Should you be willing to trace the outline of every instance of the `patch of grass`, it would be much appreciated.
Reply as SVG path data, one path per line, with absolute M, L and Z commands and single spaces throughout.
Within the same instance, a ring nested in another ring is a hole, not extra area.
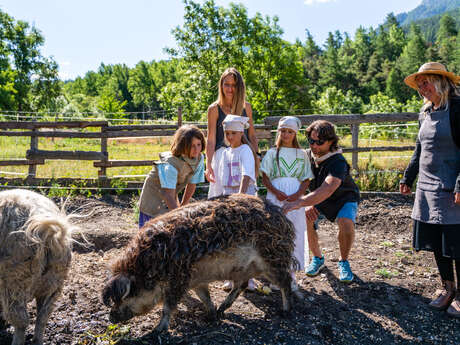
M 112 188 L 115 188 L 115 191 L 117 195 L 120 195 L 124 193 L 124 191 L 128 184 L 128 182 L 118 178 L 116 179 L 111 179 L 110 182 Z
M 406 254 L 405 253 L 401 251 L 398 251 L 393 254 L 397 257 L 400 258 L 406 257 Z
M 52 187 L 48 190 L 47 195 L 48 197 L 53 198 L 57 198 L 66 197 L 69 195 L 70 191 L 67 189 L 62 189 L 58 183 L 52 183 Z
M 377 275 L 386 279 L 390 279 L 398 275 L 398 272 L 396 271 L 391 272 L 393 271 L 387 270 L 386 268 L 382 268 L 375 271 L 375 272 Z
M 124 326 L 120 327 L 117 323 L 113 325 L 109 325 L 104 333 L 100 334 L 94 334 L 90 332 L 87 332 L 78 339 L 77 344 L 82 345 L 96 345 L 103 344 L 112 345 L 117 343 L 126 338 L 130 331 L 129 326 Z
M 393 247 L 395 244 L 392 242 L 387 240 L 382 242 L 381 241 L 380 245 L 387 248 Z

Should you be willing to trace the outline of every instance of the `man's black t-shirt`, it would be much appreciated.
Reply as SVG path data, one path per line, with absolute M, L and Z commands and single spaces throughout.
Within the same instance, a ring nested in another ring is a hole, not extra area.
M 328 198 L 319 204 L 315 205 L 318 210 L 325 215 L 328 220 L 334 221 L 338 213 L 345 203 L 350 202 L 359 202 L 360 197 L 359 193 L 359 189 L 352 178 L 349 172 L 350 168 L 347 162 L 342 154 L 338 153 L 328 158 L 324 161 L 320 163 L 317 168 L 311 154 L 308 149 L 312 170 L 314 177 L 309 186 L 310 191 L 313 191 L 320 187 L 326 178 L 326 177 L 330 175 L 334 177 L 339 178 L 342 182 L 335 192 Z

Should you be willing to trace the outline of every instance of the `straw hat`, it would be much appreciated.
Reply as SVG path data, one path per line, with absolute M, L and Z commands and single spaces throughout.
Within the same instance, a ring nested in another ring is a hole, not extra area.
M 418 87 L 416 81 L 416 77 L 420 75 L 431 74 L 441 75 L 445 76 L 451 80 L 455 84 L 460 83 L 460 76 L 455 75 L 453 72 L 448 72 L 446 68 L 443 64 L 436 62 L 427 62 L 420 67 L 417 73 L 413 73 L 405 78 L 404 81 L 408 86 L 418 91 Z

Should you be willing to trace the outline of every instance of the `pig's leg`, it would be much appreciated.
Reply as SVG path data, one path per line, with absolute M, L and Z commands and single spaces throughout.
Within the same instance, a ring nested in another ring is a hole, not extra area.
M 244 281 L 240 282 L 234 282 L 234 286 L 233 288 L 219 307 L 218 310 L 218 314 L 219 316 L 223 315 L 224 311 L 230 307 L 242 291 L 247 288 L 248 282 L 246 278 Z
M 283 314 L 285 314 L 290 311 L 292 302 L 292 294 L 291 283 L 292 279 L 290 273 L 287 271 L 283 270 L 279 270 L 275 272 L 276 281 L 277 284 L 280 288 L 282 299 L 283 307 L 282 305 Z
M 207 283 L 206 285 L 201 285 L 197 287 L 194 289 L 197 295 L 204 305 L 209 319 L 214 320 L 216 319 L 216 309 L 214 305 L 211 300 L 209 291 Z
M 280 288 L 282 299 L 283 307 L 282 305 L 283 314 L 287 313 L 291 309 L 292 299 L 292 294 L 291 283 L 292 279 L 290 273 L 285 270 L 278 270 L 274 269 L 264 274 L 270 282 L 276 285 Z
M 60 290 L 56 290 L 53 292 L 45 296 L 36 297 L 37 313 L 36 323 L 35 326 L 34 337 L 31 344 L 38 345 L 43 344 L 43 338 L 44 330 L 50 314 L 52 311 L 55 302 L 60 294 Z
M 6 329 L 8 326 L 7 322 L 3 317 L 3 315 L 1 302 L 0 300 L 0 330 Z
M 26 307 L 26 303 L 23 301 L 13 301 L 10 305 L 7 312 L 7 319 L 14 327 L 14 331 L 15 331 L 12 343 L 12 345 L 23 345 L 25 342 L 25 330 L 28 325 L 29 321 Z
M 189 283 L 189 277 L 183 277 L 182 275 L 181 280 L 172 282 L 170 277 L 170 282 L 168 283 L 166 289 L 167 293 L 164 299 L 162 314 L 161 320 L 155 329 L 155 331 L 160 332 L 168 330 L 171 315 L 176 309 L 178 303 L 186 291 Z

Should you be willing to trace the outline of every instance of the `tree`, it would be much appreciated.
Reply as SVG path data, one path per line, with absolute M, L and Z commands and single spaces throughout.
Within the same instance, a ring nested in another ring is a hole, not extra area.
M 116 64 L 111 67 L 109 73 L 99 72 L 99 73 L 106 76 L 106 82 L 103 89 L 102 93 L 109 94 L 116 98 L 119 102 L 124 103 L 124 109 L 129 112 L 139 110 L 134 107 L 133 102 L 132 103 L 133 98 L 130 91 L 128 86 L 130 73 L 128 67 L 124 64 Z
M 214 90 L 220 75 L 224 69 L 230 66 L 243 66 L 241 61 L 235 64 L 231 57 L 242 55 L 236 50 L 245 48 L 243 44 L 239 47 L 230 43 L 241 35 L 241 31 L 245 31 L 241 24 L 246 22 L 247 14 L 245 8 L 241 5 L 231 5 L 233 10 L 240 15 L 232 15 L 232 11 L 216 6 L 214 1 L 205 1 L 202 5 L 192 1 L 184 0 L 184 26 L 175 28 L 172 32 L 176 40 L 178 48 L 166 50 L 174 57 L 181 57 L 198 77 L 196 87 L 197 94 L 201 94 L 204 99 L 195 99 L 200 103 L 199 107 L 203 109 L 215 99 L 216 92 Z M 232 24 L 236 17 L 240 25 Z M 198 92 L 198 89 L 210 91 L 204 93 Z
M 302 108 L 305 104 L 309 104 L 308 90 L 301 87 L 304 83 L 302 65 L 300 61 L 302 50 L 301 46 L 296 46 L 284 41 L 281 37 L 282 31 L 278 25 L 276 16 L 273 21 L 268 17 L 263 18 L 259 13 L 254 18 L 250 19 L 250 26 L 253 32 L 251 45 L 249 46 L 245 59 L 248 68 L 245 73 L 248 87 L 248 94 L 255 109 L 260 112 L 264 110 L 290 110 Z
M 453 71 L 458 75 L 460 74 L 460 30 L 457 35 L 456 42 L 455 55 L 455 59 L 454 68 L 450 69 Z
M 15 88 L 15 84 L 16 74 L 8 65 L 7 67 L 3 64 L 4 67 L 0 67 L 0 110 L 6 111 L 14 109 L 16 104 L 16 97 L 17 91 Z
M 398 101 L 399 102 L 403 102 L 407 99 L 409 90 L 407 84 L 406 86 L 403 82 L 405 75 L 402 74 L 401 70 L 397 64 L 391 70 L 386 81 L 385 94 L 389 97 Z
M 52 98 L 57 97 L 60 93 L 60 86 L 57 73 L 58 67 L 55 61 L 51 58 L 47 58 L 41 55 L 40 49 L 44 42 L 44 38 L 38 29 L 24 21 L 17 21 L 6 13 L 0 10 L 0 108 L 7 110 L 30 110 L 34 109 L 47 110 L 51 105 Z
M 172 60 L 147 63 L 143 61 L 139 62 L 130 72 L 128 88 L 133 98 L 133 103 L 136 108 L 143 111 L 161 110 L 163 108 L 160 104 L 160 95 L 164 87 L 169 83 L 176 83 L 178 76 L 177 72 L 178 60 L 176 59 L 170 59 Z M 169 110 L 172 104 L 166 104 Z
M 402 53 L 398 60 L 399 68 L 401 72 L 401 76 L 406 76 L 412 73 L 416 72 L 421 65 L 426 62 L 426 44 L 420 32 L 419 28 L 415 25 L 411 25 L 410 31 L 408 37 L 408 43 L 404 48 Z M 406 100 L 410 98 L 413 93 L 410 88 L 406 87 L 406 88 L 401 90 L 402 94 L 400 95 L 400 99 Z
M 317 113 L 322 114 L 345 114 L 360 113 L 363 103 L 359 96 L 354 96 L 350 90 L 345 95 L 343 91 L 333 86 L 328 88 L 323 92 L 318 100 L 314 102 L 315 109 Z
M 11 18 L 3 23 L 6 31 L 7 49 L 11 56 L 13 67 L 16 72 L 15 77 L 16 102 L 18 110 L 30 110 L 30 105 L 28 99 L 29 94 L 32 84 L 32 75 L 42 69 L 43 63 L 39 50 L 40 46 L 44 44 L 44 38 L 35 27 L 30 27 L 28 23 L 24 21 L 15 21 Z
M 304 77 L 305 80 L 308 81 L 308 86 L 311 94 L 315 95 L 319 93 L 319 87 L 318 83 L 320 78 L 319 61 L 322 52 L 318 45 L 315 42 L 310 32 L 306 29 L 306 41 L 304 46 L 303 53 L 301 53 L 301 59 L 303 67 Z
M 334 86 L 338 89 L 342 89 L 342 80 L 344 72 L 341 68 L 338 49 L 340 48 L 341 44 L 341 36 L 336 36 L 331 32 L 329 32 L 328 37 L 325 44 L 325 49 L 321 58 L 320 63 L 320 84 L 325 88 Z
M 99 98 L 97 108 L 108 118 L 118 119 L 122 118 L 126 116 L 124 108 L 127 102 L 125 101 L 119 102 L 114 96 L 110 94 L 104 93 Z
M 437 33 L 436 37 L 436 44 L 435 42 L 440 59 L 440 62 L 446 65 L 450 69 L 454 69 L 456 66 L 455 62 L 456 58 L 456 38 L 457 34 L 456 23 L 454 19 L 450 16 L 446 14 L 441 19 L 440 23 L 440 27 Z
M 279 26 L 277 17 L 262 17 L 258 12 L 253 18 L 249 18 L 246 9 L 243 5 L 230 4 L 230 9 L 216 6 L 214 0 L 207 0 L 201 5 L 192 1 L 184 0 L 185 7 L 184 24 L 183 28 L 177 27 L 173 32 L 179 49 L 168 49 L 172 56 L 183 59 L 184 66 L 193 73 L 183 72 L 183 79 L 177 83 L 183 93 L 187 92 L 194 99 L 193 108 L 185 109 L 187 114 L 205 113 L 207 106 L 217 98 L 217 83 L 222 72 L 228 67 L 233 66 L 240 70 L 245 79 L 250 99 L 256 111 L 260 111 L 268 109 L 278 109 L 296 104 L 300 94 L 292 90 L 302 91 L 303 74 L 298 48 L 282 40 L 281 36 L 283 32 Z M 173 85 L 168 85 L 169 93 Z M 183 98 L 176 95 L 173 99 Z M 163 102 L 167 97 L 162 97 Z
M 396 100 L 390 97 L 379 92 L 380 93 L 370 96 L 370 102 L 363 106 L 363 112 L 368 114 L 371 113 L 396 113 L 401 112 L 403 105 Z
M 406 44 L 406 36 L 403 30 L 394 16 L 393 17 L 389 16 L 391 17 L 387 17 L 387 21 L 386 30 L 388 31 L 389 41 L 389 46 L 387 58 L 390 61 L 395 61 L 399 57 L 402 52 L 404 47 Z
M 31 105 L 34 110 L 39 111 L 50 111 L 54 112 L 59 110 L 59 97 L 62 93 L 62 87 L 59 80 L 57 63 L 51 59 L 44 59 L 44 61 L 39 64 L 37 77 L 33 82 L 31 89 L 32 98 Z

